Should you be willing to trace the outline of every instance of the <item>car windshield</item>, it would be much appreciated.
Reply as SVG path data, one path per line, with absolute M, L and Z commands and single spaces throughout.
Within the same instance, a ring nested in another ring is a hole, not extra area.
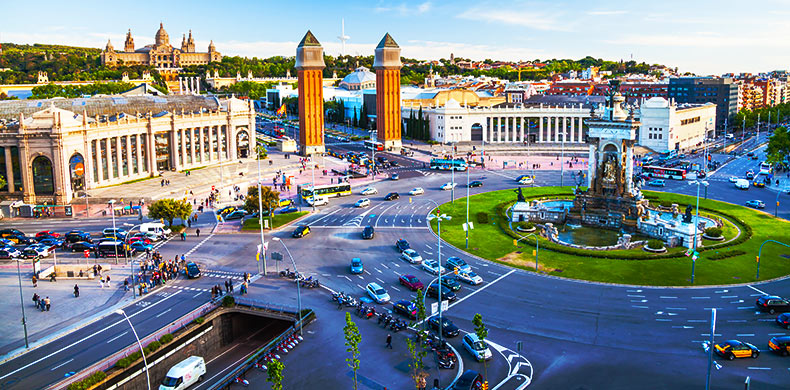
M 485 343 L 481 341 L 477 341 L 472 344 L 473 349 L 480 351 L 485 350 L 487 347 Z
M 163 385 L 167 387 L 174 387 L 179 384 L 180 380 L 180 378 L 175 378 L 167 376 L 162 382 L 162 386 Z
M 473 278 L 477 277 L 477 274 L 473 272 L 470 271 L 465 273 L 469 278 Z
M 356 260 L 352 260 L 352 265 L 356 266 L 360 266 L 362 264 L 361 260 L 355 259 Z
M 379 288 L 374 291 L 376 295 L 382 295 L 386 294 L 386 292 L 383 288 Z

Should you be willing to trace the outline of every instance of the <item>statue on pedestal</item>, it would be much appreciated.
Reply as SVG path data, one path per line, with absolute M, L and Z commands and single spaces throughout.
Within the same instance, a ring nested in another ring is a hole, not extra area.
M 687 205 L 683 219 L 683 223 L 691 223 L 692 219 L 692 215 L 691 213 L 693 208 L 691 205 Z
M 523 195 L 521 187 L 519 187 L 514 191 L 517 195 L 517 202 L 524 202 L 526 201 Z

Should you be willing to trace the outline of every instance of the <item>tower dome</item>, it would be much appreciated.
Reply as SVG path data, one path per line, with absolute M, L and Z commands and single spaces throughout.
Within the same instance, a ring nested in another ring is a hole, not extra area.
M 160 23 L 160 27 L 156 34 L 155 39 L 155 41 L 157 46 L 164 45 L 169 45 L 169 37 L 163 26 L 163 23 Z

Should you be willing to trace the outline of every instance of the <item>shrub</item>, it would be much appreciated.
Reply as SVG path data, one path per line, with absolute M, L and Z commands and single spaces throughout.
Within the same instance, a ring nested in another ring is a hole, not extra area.
M 669 201 L 660 201 L 659 204 L 661 207 L 670 208 L 672 206 L 673 202 Z
M 158 341 L 153 341 L 144 348 L 144 351 L 146 351 L 146 355 L 155 351 L 160 348 L 162 344 Z
M 142 355 L 139 351 L 133 353 L 128 356 L 123 358 L 116 362 L 116 367 L 123 369 L 127 368 L 128 367 L 136 361 L 140 359 Z
M 722 233 L 722 229 L 717 227 L 710 227 L 705 229 L 705 235 L 709 237 L 721 237 Z
M 233 296 L 227 295 L 223 298 L 222 302 L 222 306 L 228 308 L 226 307 L 231 307 L 235 306 L 235 299 Z
M 649 239 L 647 243 L 647 247 L 649 248 L 658 250 L 659 249 L 664 248 L 664 243 L 662 240 L 656 239 Z
M 521 229 L 526 230 L 530 230 L 534 228 L 536 228 L 535 227 L 534 223 L 530 222 L 519 222 L 518 225 Z
M 483 224 L 488 224 L 489 222 L 489 218 L 488 213 L 484 212 L 478 212 L 476 215 L 477 221 L 478 223 Z
M 730 251 L 726 251 L 714 253 L 708 256 L 707 256 L 709 260 L 720 260 L 732 257 L 734 257 L 746 254 L 746 252 L 742 250 L 728 250 Z
M 170 342 L 174 339 L 174 336 L 171 334 L 170 333 L 163 335 L 159 340 L 159 342 L 162 344 L 166 344 Z
M 205 320 L 205 318 L 201 316 L 202 317 L 199 317 L 195 318 L 193 322 L 197 324 L 202 324 Z
M 85 390 L 102 381 L 106 378 L 106 373 L 102 371 L 97 371 L 84 379 L 80 381 L 72 383 L 68 386 L 68 390 Z

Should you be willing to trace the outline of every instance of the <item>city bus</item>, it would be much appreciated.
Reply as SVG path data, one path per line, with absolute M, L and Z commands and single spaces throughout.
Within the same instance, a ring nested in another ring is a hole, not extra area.
M 430 169 L 444 170 L 448 170 L 465 171 L 468 165 L 463 159 L 444 159 L 434 158 L 430 160 Z
M 772 172 L 772 164 L 771 164 L 767 162 L 761 162 L 759 170 L 759 174 L 764 175 L 770 175 Z
M 686 170 L 682 169 L 673 168 L 669 168 L 654 166 L 648 166 L 642 168 L 642 172 L 650 177 L 669 179 L 680 180 L 685 180 L 686 176 Z
M 661 161 L 665 161 L 669 160 L 678 156 L 678 151 L 676 150 L 668 150 L 660 154 L 659 160 Z
M 351 185 L 347 183 L 340 184 L 320 185 L 316 186 L 314 191 L 312 186 L 308 184 L 298 186 L 297 190 L 303 199 L 311 198 L 314 194 L 319 196 L 328 197 L 335 197 L 351 195 Z
M 363 143 L 364 147 L 370 149 L 375 148 L 376 151 L 383 151 L 384 149 L 383 144 L 379 142 L 369 140 L 365 140 Z

